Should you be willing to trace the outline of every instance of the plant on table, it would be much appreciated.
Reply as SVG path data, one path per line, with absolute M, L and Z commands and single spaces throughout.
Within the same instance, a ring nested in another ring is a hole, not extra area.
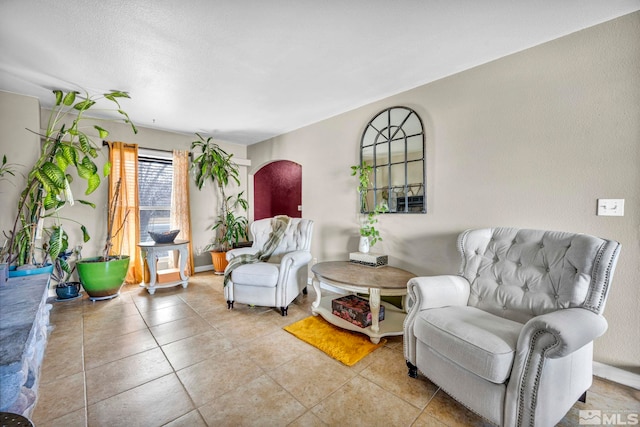
M 383 240 L 377 227 L 378 217 L 380 214 L 388 212 L 388 207 L 386 203 L 381 203 L 375 207 L 372 211 L 368 209 L 367 194 L 370 187 L 370 175 L 373 171 L 373 167 L 363 161 L 360 165 L 351 166 L 351 176 L 358 176 L 358 182 L 357 191 L 359 195 L 360 205 L 360 212 L 362 216 L 360 220 L 360 226 L 359 230 L 360 236 L 368 240 L 369 246 L 373 246 L 379 241 Z

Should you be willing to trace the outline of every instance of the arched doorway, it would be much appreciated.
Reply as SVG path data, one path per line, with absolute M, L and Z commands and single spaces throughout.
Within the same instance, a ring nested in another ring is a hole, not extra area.
M 272 217 L 276 215 L 288 215 L 289 217 L 298 218 L 302 217 L 301 204 L 302 206 L 302 168 L 300 164 L 290 161 L 282 160 L 270 163 L 262 167 L 254 175 L 254 220 Z

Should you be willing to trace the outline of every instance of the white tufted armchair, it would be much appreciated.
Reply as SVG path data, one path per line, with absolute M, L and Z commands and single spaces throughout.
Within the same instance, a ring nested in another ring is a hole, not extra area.
M 308 276 L 307 266 L 312 258 L 310 249 L 313 227 L 313 220 L 297 218 L 290 218 L 285 234 L 280 243 L 268 261 L 251 264 L 242 265 L 231 272 L 231 280 L 225 288 L 225 296 L 229 308 L 233 308 L 234 302 L 261 306 L 276 307 L 280 308 L 282 316 L 286 316 L 289 304 L 302 292 L 306 293 L 306 288 Z M 253 254 L 259 251 L 268 240 L 272 229 L 272 218 L 254 221 L 250 227 L 253 238 L 253 245 L 249 248 L 241 248 L 228 251 L 226 256 L 229 261 L 236 256 L 249 253 Z
M 607 323 L 602 314 L 620 249 L 620 243 L 583 234 L 507 228 L 490 228 L 464 231 L 458 238 L 458 249 L 462 257 L 462 264 L 458 275 L 413 278 L 408 283 L 408 293 L 412 304 L 404 324 L 404 350 L 410 376 L 416 377 L 419 370 L 447 393 L 470 409 L 496 425 L 505 426 L 552 426 L 562 419 L 577 400 L 584 400 L 592 381 L 592 342 L 606 331 Z

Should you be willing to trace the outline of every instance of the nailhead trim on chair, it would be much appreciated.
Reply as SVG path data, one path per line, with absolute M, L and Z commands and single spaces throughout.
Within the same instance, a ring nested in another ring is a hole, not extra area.
M 535 410 L 537 402 L 537 397 L 541 372 L 544 365 L 545 355 L 547 351 L 557 345 L 559 341 L 555 335 L 546 330 L 539 330 L 533 334 L 530 344 L 527 358 L 520 383 L 517 422 L 517 426 L 523 426 L 523 416 L 525 400 L 526 380 L 532 370 L 532 359 L 535 354 L 535 345 L 539 338 L 547 334 L 552 335 L 555 339 L 552 343 L 542 348 L 540 352 L 540 356 L 535 368 L 535 377 L 532 392 L 531 404 L 529 408 L 531 412 L 529 427 L 535 427 Z
M 601 308 L 610 283 L 610 277 L 613 266 L 613 261 L 617 258 L 617 254 L 620 250 L 621 245 L 618 244 L 609 260 L 607 267 L 605 270 L 605 276 L 603 289 L 599 290 L 599 296 L 597 305 L 595 306 L 585 303 L 584 307 L 598 314 L 600 314 L 602 310 Z M 604 242 L 599 249 L 596 261 L 594 264 L 593 271 L 597 271 L 599 265 L 604 255 L 604 251 L 608 242 Z M 594 292 L 596 292 L 595 286 L 591 285 L 589 288 L 589 294 L 586 300 L 591 301 Z M 592 273 L 592 284 L 597 278 L 594 272 Z

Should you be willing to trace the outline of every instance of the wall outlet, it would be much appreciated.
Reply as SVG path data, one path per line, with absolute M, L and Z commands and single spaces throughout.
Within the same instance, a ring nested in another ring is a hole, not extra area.
M 624 216 L 624 199 L 598 199 L 597 216 Z

